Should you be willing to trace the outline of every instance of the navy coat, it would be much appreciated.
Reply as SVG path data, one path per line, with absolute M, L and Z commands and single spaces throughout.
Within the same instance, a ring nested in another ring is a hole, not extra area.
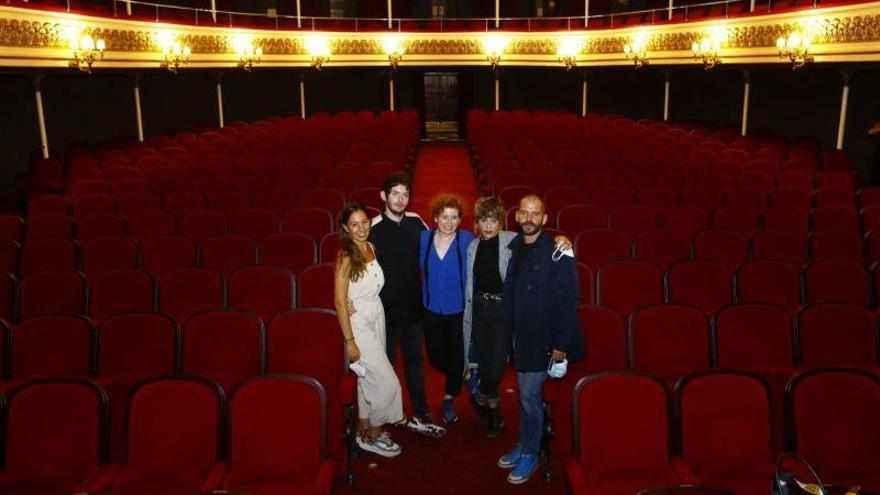
M 528 255 L 519 251 L 525 249 L 523 235 L 519 234 L 507 245 L 512 254 L 504 284 L 509 329 L 513 338 L 513 360 L 518 372 L 534 372 L 547 370 L 551 351 L 555 349 L 567 352 L 567 359 L 572 362 L 586 357 L 586 352 L 578 316 L 580 296 L 576 261 L 572 256 L 564 255 L 556 261 L 551 260 L 556 246 L 553 238 L 542 232 L 531 248 L 531 258 L 520 274 L 516 274 L 517 256 Z

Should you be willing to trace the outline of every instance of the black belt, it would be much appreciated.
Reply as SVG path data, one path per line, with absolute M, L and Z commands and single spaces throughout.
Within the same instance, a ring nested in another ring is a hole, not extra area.
M 486 300 L 499 301 L 499 302 L 503 300 L 503 293 L 497 293 L 479 292 L 476 297 Z

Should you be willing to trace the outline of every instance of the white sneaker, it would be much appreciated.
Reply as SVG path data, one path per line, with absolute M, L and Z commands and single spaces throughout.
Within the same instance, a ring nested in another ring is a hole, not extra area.
M 441 438 L 446 435 L 446 429 L 435 423 L 429 415 L 421 416 L 414 416 L 407 421 L 405 426 L 410 430 L 432 438 Z
M 356 442 L 359 448 L 366 451 L 374 453 L 381 456 L 389 458 L 398 456 L 402 451 L 399 445 L 393 442 L 387 432 L 384 432 L 375 439 L 371 441 L 361 436 L 356 436 Z

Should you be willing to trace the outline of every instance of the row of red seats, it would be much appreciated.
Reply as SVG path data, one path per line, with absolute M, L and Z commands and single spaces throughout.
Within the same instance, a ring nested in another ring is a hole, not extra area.
M 303 309 L 283 312 L 265 326 L 256 314 L 242 309 L 200 311 L 186 320 L 178 320 L 169 314 L 148 312 L 123 313 L 95 324 L 83 316 L 59 314 L 34 317 L 3 329 L 1 343 L 8 348 L 9 362 L 3 364 L 10 372 L 0 386 L 7 391 L 28 380 L 50 377 L 72 377 L 93 379 L 107 391 L 110 397 L 111 429 L 111 457 L 115 460 L 124 457 L 125 432 L 129 393 L 139 380 L 179 374 L 206 378 L 218 383 L 228 396 L 242 383 L 263 374 L 296 373 L 315 377 L 323 386 L 328 404 L 327 425 L 331 455 L 342 461 L 346 444 L 342 435 L 348 429 L 355 392 L 355 380 L 345 367 L 342 340 L 335 315 L 331 310 Z
M 724 264 L 732 271 L 747 261 L 777 261 L 790 263 L 799 268 L 810 263 L 833 261 L 842 261 L 854 263 L 870 268 L 878 261 L 878 244 L 880 231 L 872 231 L 864 239 L 855 232 L 843 230 L 831 230 L 814 232 L 810 234 L 781 230 L 760 230 L 748 238 L 737 231 L 720 229 L 699 231 L 692 238 L 674 229 L 657 229 L 641 231 L 632 235 L 625 230 L 615 229 L 590 229 L 581 231 L 574 240 L 576 258 L 595 272 L 609 262 L 633 259 L 650 262 L 663 272 L 671 265 L 679 261 L 694 260 L 714 261 Z M 572 232 L 550 229 L 553 234 Z
M 572 494 L 630 494 L 658 486 L 697 484 L 726 488 L 740 495 L 765 495 L 774 482 L 775 454 L 771 446 L 771 409 L 767 387 L 759 378 L 747 373 L 718 371 L 683 377 L 677 384 L 671 401 L 662 384 L 642 375 L 628 374 L 602 374 L 585 377 L 577 383 L 574 393 L 574 427 L 575 453 L 565 462 L 566 478 Z M 792 378 L 787 389 L 786 410 L 793 449 L 815 465 L 824 483 L 873 491 L 880 489 L 879 443 L 880 431 L 872 413 L 880 404 L 880 379 L 873 374 L 851 370 L 833 369 L 806 372 Z
M 309 266 L 296 277 L 290 269 L 274 265 L 242 266 L 227 276 L 218 271 L 203 267 L 189 267 L 173 269 L 157 276 L 149 272 L 136 269 L 120 269 L 107 271 L 87 278 L 80 272 L 47 270 L 26 276 L 19 282 L 10 274 L 0 274 L 0 317 L 12 320 L 24 320 L 35 316 L 59 313 L 88 315 L 99 321 L 123 312 L 159 310 L 172 315 L 180 321 L 185 321 L 192 315 L 200 311 L 223 308 L 245 308 L 253 311 L 267 322 L 280 312 L 299 307 L 317 307 L 332 308 L 332 263 Z
M 326 423 L 327 393 L 317 380 L 300 375 L 262 377 L 245 383 L 229 396 L 210 380 L 192 377 L 176 377 L 146 380 L 135 386 L 127 416 L 127 446 L 125 460 L 117 464 L 109 463 L 105 453 L 108 434 L 108 393 L 92 382 L 72 378 L 29 382 L 7 392 L 5 401 L 0 403 L 8 433 L 5 437 L 5 465 L 0 472 L 0 492 L 11 494 L 38 493 L 199 493 L 222 489 L 237 492 L 329 494 L 332 490 L 335 465 L 326 458 L 327 432 Z

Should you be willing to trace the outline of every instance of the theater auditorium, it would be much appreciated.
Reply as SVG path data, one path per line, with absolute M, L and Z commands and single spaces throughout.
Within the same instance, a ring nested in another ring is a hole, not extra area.
M 0 495 L 234 495 L 573 494 L 604 495 L 880 495 L 880 337 L 880 1 L 839 0 L 1 0 L 0 22 Z M 408 210 L 432 229 L 439 224 L 429 205 L 442 192 L 463 199 L 460 231 L 474 231 L 476 199 L 493 195 L 504 205 L 506 230 L 520 232 L 520 199 L 534 194 L 543 204 L 547 220 L 540 235 L 570 240 L 577 271 L 577 319 L 588 357 L 569 363 L 565 376 L 546 378 L 540 391 L 543 412 L 537 468 L 515 486 L 497 462 L 520 441 L 520 395 L 516 362 L 507 362 L 497 395 L 505 423 L 496 438 L 488 435 L 471 369 L 460 394 L 444 404 L 444 376 L 423 349 L 399 349 L 392 363 L 401 384 L 404 415 L 414 416 L 405 354 L 420 360 L 430 415 L 447 433 L 436 439 L 400 425 L 384 426 L 402 451 L 390 458 L 358 448 L 359 377 L 350 367 L 334 292 L 344 205 L 363 202 L 370 217 L 386 215 L 384 179 L 401 171 L 413 177 Z

